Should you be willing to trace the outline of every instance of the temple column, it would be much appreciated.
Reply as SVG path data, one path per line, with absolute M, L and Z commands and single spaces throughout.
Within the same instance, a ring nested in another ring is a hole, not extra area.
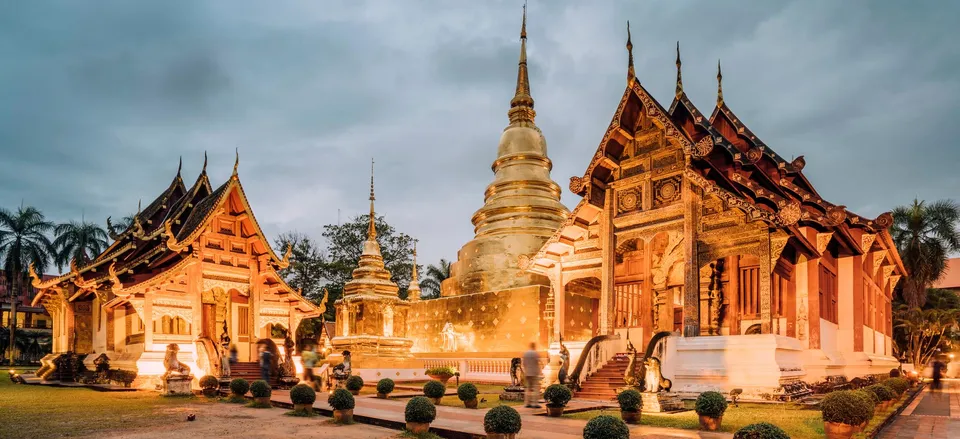
M 771 292 L 772 268 L 770 252 L 770 237 L 768 233 L 767 235 L 761 238 L 758 252 L 759 262 L 759 286 L 760 308 L 761 330 L 761 334 L 772 334 Z
M 740 325 L 739 298 L 739 256 L 729 256 L 726 262 L 727 283 L 725 286 L 725 296 L 729 304 L 726 313 L 726 319 L 729 327 L 728 331 L 730 335 L 741 335 Z
M 259 334 L 260 330 L 259 325 L 260 304 L 262 299 L 263 280 L 261 278 L 260 273 L 267 261 L 266 256 L 261 256 L 256 263 L 250 265 L 250 277 L 249 298 L 248 302 L 249 308 L 249 321 L 250 335 L 248 347 L 250 354 L 250 358 L 255 361 L 258 358 L 256 341 L 260 338 Z
M 144 325 L 144 350 L 147 351 L 152 350 L 153 339 L 154 335 L 154 327 L 152 315 L 153 300 L 154 294 L 145 291 L 144 295 L 143 316 L 140 316 Z
M 553 286 L 554 296 L 554 316 L 553 327 L 554 336 L 553 340 L 560 340 L 562 334 L 565 318 L 565 282 L 562 271 L 562 263 L 558 262 L 554 267 L 555 272 Z
M 614 310 L 615 255 L 615 233 L 613 221 L 614 202 L 612 189 L 607 188 L 605 192 L 604 210 L 601 214 L 600 233 L 600 246 L 602 254 L 601 265 L 600 330 L 599 334 L 612 334 L 614 327 Z
M 687 337 L 700 336 L 700 274 L 698 244 L 698 229 L 700 221 L 701 207 L 701 195 L 699 189 L 688 181 L 683 184 L 682 196 L 685 212 L 683 223 L 685 274 L 683 293 L 683 335 Z
M 655 327 L 658 322 L 654 322 L 654 308 L 656 305 L 656 295 L 653 288 L 652 265 L 653 255 L 652 240 L 646 240 L 644 243 L 644 274 L 641 295 L 644 306 L 642 308 L 644 311 L 641 317 L 642 336 L 642 345 L 646 346 L 656 331 Z M 645 191 L 643 196 L 648 196 Z
M 862 267 L 862 259 L 860 255 L 839 258 L 837 262 L 838 268 L 838 335 L 837 339 L 838 349 L 845 352 L 857 352 L 863 350 L 862 312 L 862 283 L 859 272 Z

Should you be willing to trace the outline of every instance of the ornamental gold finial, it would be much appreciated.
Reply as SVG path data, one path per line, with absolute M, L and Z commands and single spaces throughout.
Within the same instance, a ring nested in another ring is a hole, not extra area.
M 206 170 L 208 161 L 207 153 L 208 152 L 204 151 L 204 161 L 201 174 L 206 174 Z
M 238 179 L 238 173 L 239 157 L 238 148 L 236 148 L 235 151 L 235 163 L 233 168 L 233 172 L 231 178 L 235 180 Z
M 635 73 L 634 60 L 632 51 L 633 47 L 631 39 L 630 24 L 629 19 L 627 22 L 627 32 L 628 36 L 626 44 L 626 47 L 628 51 L 628 66 L 627 81 L 628 87 L 636 77 Z
M 527 65 L 526 46 L 526 2 L 523 8 L 523 15 L 520 35 L 521 43 L 521 48 L 518 66 L 518 74 L 515 95 L 511 102 L 511 107 L 508 114 L 511 124 L 521 122 L 526 122 L 533 123 L 535 116 L 534 105 L 534 101 L 531 95 L 530 88 Z
M 680 52 L 679 41 L 677 41 L 676 52 L 676 65 L 677 69 L 676 90 L 676 96 L 679 97 L 683 93 L 683 89 L 681 71 L 681 63 Z
M 35 265 L 32 261 L 28 267 L 29 272 L 29 276 L 31 279 L 31 285 L 35 288 L 39 288 L 41 281 L 41 277 L 36 273 L 35 269 Z
M 290 261 L 292 254 L 292 242 L 288 242 L 286 250 L 284 255 L 282 259 L 278 265 L 280 269 L 285 269 L 289 267 Z
M 412 278 L 412 282 L 418 282 L 417 261 L 417 246 L 418 240 L 414 238 L 413 243 L 414 243 L 413 250 L 413 261 Z
M 370 213 L 368 231 L 368 240 L 376 240 L 375 219 L 375 214 L 374 203 L 375 199 L 374 190 L 374 160 L 375 159 L 371 158 L 371 170 L 370 191 L 370 195 L 369 199 L 370 203 Z
M 722 86 L 722 74 L 720 61 L 718 58 L 718 63 L 717 80 L 718 84 L 717 105 L 718 107 L 722 106 L 724 102 Z

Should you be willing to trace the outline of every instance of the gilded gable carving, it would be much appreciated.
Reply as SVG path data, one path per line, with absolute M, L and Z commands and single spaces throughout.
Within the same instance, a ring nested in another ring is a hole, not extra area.
M 680 175 L 674 176 L 654 181 L 653 186 L 653 205 L 655 208 L 671 204 L 679 201 L 681 197 L 681 183 L 682 179 Z
M 642 209 L 642 199 L 641 195 L 642 193 L 640 187 L 636 186 L 630 188 L 619 190 L 617 192 L 617 213 L 619 214 L 636 211 Z

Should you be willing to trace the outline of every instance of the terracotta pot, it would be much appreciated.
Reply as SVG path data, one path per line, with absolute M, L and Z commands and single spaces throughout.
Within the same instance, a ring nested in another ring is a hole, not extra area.
M 478 407 L 478 401 L 475 397 L 474 399 L 468 401 L 464 401 L 464 404 L 466 408 L 475 409 Z
M 440 405 L 442 398 L 442 397 L 440 398 L 430 398 L 434 404 L 435 405 Z
M 865 421 L 856 427 L 856 431 L 859 432 L 863 432 L 866 428 L 869 422 L 869 420 L 868 420 L 866 421 Z
M 219 392 L 217 388 L 205 388 L 201 391 L 205 397 L 212 398 L 218 396 Z
M 634 412 L 621 410 L 621 416 L 624 422 L 628 424 L 639 424 L 640 422 L 641 413 L 639 410 Z
M 381 399 L 385 399 L 387 398 L 387 394 L 381 393 L 377 393 L 377 398 Z
M 333 416 L 335 421 L 339 423 L 353 423 L 353 409 L 348 409 L 346 410 L 333 410 Z
M 564 406 L 562 406 L 554 407 L 548 404 L 547 406 L 546 404 L 546 411 L 548 416 L 551 417 L 558 417 L 562 416 L 564 410 Z
M 847 424 L 828 422 L 824 422 L 824 427 L 827 439 L 849 439 L 856 431 L 856 426 Z
M 708 431 L 715 431 L 719 429 L 721 425 L 722 420 L 722 416 L 714 418 L 702 415 L 699 416 L 700 429 Z
M 442 382 L 445 386 L 449 380 L 454 376 L 452 375 L 429 375 L 429 377 L 435 380 Z
M 425 433 L 429 431 L 430 423 L 406 422 L 406 430 L 407 430 L 415 434 L 421 434 Z
M 355 396 L 359 395 L 360 391 L 358 390 L 350 390 L 350 393 Z
M 515 439 L 516 435 L 515 433 L 486 433 L 486 435 L 487 439 Z
M 266 397 L 256 397 L 254 398 L 255 402 L 259 403 L 260 404 L 265 404 L 269 405 L 270 403 L 270 397 L 268 396 Z
M 294 410 L 297 411 L 301 411 L 309 413 L 313 413 L 313 409 L 312 404 L 294 404 Z

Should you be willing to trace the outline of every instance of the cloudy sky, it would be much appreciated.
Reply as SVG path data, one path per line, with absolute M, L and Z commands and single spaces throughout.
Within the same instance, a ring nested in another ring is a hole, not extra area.
M 370 157 L 377 159 L 377 210 L 402 231 L 420 239 L 422 262 L 456 258 L 457 249 L 474 235 L 469 217 L 480 207 L 515 82 L 522 1 L 174 1 L 0 2 L 0 206 L 15 208 L 24 200 L 57 221 L 124 216 L 136 210 L 138 198 L 148 202 L 171 181 L 182 155 L 186 184 L 194 182 L 207 150 L 210 156 L 209 173 L 215 186 L 230 175 L 235 147 L 240 149 L 240 175 L 259 220 L 270 236 L 295 229 L 318 237 L 323 225 L 365 212 Z M 786 158 L 805 155 L 807 176 L 825 197 L 869 218 L 913 199 L 957 198 L 960 145 L 952 131 L 960 117 L 960 33 L 953 20 L 960 15 L 960 2 L 804 1 L 530 1 L 528 15 L 530 76 L 540 125 L 548 142 L 554 178 L 564 189 L 562 201 L 571 208 L 579 200 L 566 189 L 569 176 L 582 174 L 617 106 L 626 82 L 625 21 L 631 20 L 637 76 L 665 107 L 672 99 L 675 76 L 674 44 L 681 41 L 685 89 L 702 112 L 711 113 L 715 102 L 717 59 L 723 60 L 725 101 L 760 138 Z

